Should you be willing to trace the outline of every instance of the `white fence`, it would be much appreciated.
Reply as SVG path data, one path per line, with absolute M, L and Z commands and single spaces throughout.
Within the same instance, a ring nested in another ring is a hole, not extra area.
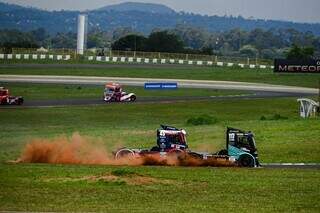
M 64 60 L 66 61 L 71 60 L 71 55 L 60 55 L 42 54 L 0 54 L 0 60 L 43 60 L 47 59 L 52 60 Z
M 217 66 L 238 67 L 242 68 L 261 69 L 272 69 L 275 67 L 268 65 L 245 64 L 235 63 L 230 63 L 209 61 L 197 60 L 186 60 L 168 59 L 146 58 L 122 57 L 97 56 L 87 56 L 84 60 L 101 62 L 116 63 L 121 63 L 154 64 L 171 64 L 184 65 L 207 66 Z M 72 59 L 70 55 L 63 55 L 41 54 L 0 54 L 0 60 L 38 60 L 36 61 L 47 60 L 68 61 Z
M 147 64 L 168 64 L 187 65 L 208 66 L 220 66 L 235 67 L 246 68 L 257 69 L 255 68 L 264 69 L 271 69 L 275 68 L 273 66 L 249 64 L 249 65 L 245 64 L 218 62 L 211 61 L 191 60 L 186 60 L 168 59 L 146 58 L 122 57 L 118 57 L 98 56 L 88 56 L 85 60 L 92 61 L 102 62 L 117 63 L 126 63 Z

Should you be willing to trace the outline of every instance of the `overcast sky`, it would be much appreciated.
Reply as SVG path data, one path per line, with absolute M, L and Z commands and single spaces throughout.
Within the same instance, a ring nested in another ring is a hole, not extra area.
M 320 23 L 320 0 L 160 0 L 85 0 L 0 0 L 1 2 L 13 3 L 26 6 L 31 6 L 49 10 L 80 10 L 93 9 L 108 5 L 131 1 L 139 2 L 158 3 L 164 4 L 172 8 L 177 11 L 183 11 L 211 15 L 231 15 L 236 16 L 241 15 L 247 18 L 250 17 L 266 19 L 285 20 L 300 22 Z

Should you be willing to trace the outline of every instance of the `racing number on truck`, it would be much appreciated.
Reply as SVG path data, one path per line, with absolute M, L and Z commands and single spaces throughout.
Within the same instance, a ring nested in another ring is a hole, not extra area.
M 160 131 L 159 135 L 161 136 L 165 136 L 165 132 L 164 131 Z
M 235 141 L 235 134 L 233 133 L 229 133 L 229 141 L 231 142 Z

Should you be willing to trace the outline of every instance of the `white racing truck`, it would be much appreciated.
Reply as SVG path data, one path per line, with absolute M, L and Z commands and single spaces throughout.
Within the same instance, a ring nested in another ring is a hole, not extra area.
M 116 83 L 109 83 L 105 85 L 104 96 L 104 101 L 107 102 L 134 102 L 136 99 L 136 95 L 133 93 L 127 93 L 123 91 L 121 85 Z

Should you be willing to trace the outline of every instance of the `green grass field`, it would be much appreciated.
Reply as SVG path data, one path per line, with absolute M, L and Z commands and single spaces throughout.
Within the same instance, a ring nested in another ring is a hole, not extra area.
M 226 127 L 229 126 L 254 131 L 261 163 L 280 162 L 291 162 L 320 163 L 320 125 L 319 118 L 301 119 L 298 115 L 298 104 L 295 98 L 276 98 L 274 99 L 201 101 L 193 101 L 174 103 L 158 103 L 110 104 L 99 106 L 83 106 L 40 108 L 0 108 L 0 211 L 103 212 L 222 212 L 230 211 L 245 212 L 319 212 L 320 181 L 318 169 L 267 169 L 171 167 L 141 166 L 131 167 L 121 166 L 30 164 L 9 164 L 5 162 L 18 158 L 26 144 L 36 139 L 48 140 L 63 136 L 70 138 L 77 132 L 92 143 L 99 142 L 110 152 L 120 146 L 143 148 L 150 148 L 156 143 L 156 130 L 160 124 L 170 124 L 187 130 L 189 147 L 193 150 L 214 152 L 224 148 Z M 5 84 L 11 88 L 13 95 L 24 95 L 31 99 L 63 98 L 90 98 L 101 93 L 102 87 L 80 86 L 24 84 Z M 127 91 L 132 90 L 146 97 L 155 95 L 164 96 L 182 96 L 188 94 L 194 96 L 226 94 L 224 91 L 188 90 L 179 90 L 174 93 L 162 93 L 151 94 L 139 88 L 129 87 Z M 294 75 L 288 79 L 283 75 L 269 75 L 267 81 L 306 86 L 316 85 L 316 78 L 307 76 Z M 146 70 L 124 70 L 117 73 L 115 69 L 108 70 L 66 69 L 60 74 L 70 74 L 84 71 L 85 75 L 103 74 L 126 75 L 142 75 Z M 211 125 L 193 126 L 187 123 L 187 119 L 205 114 L 216 118 L 217 122 Z M 188 70 L 186 75 L 192 73 L 192 78 L 205 78 L 203 74 L 195 75 L 197 71 Z M 263 75 L 257 72 L 257 81 L 264 82 Z M 254 81 L 254 74 L 242 74 Z M 12 73 L 25 71 L 18 69 L 12 69 Z M 226 73 L 237 75 L 234 69 Z M 155 71 L 155 75 L 163 76 L 160 71 Z M 29 75 L 34 69 L 26 69 Z M 40 68 L 34 71 L 45 73 Z M 56 69 L 48 70 L 54 72 L 61 72 Z M 176 75 L 184 76 L 179 70 Z M 162 70 L 168 74 L 174 71 Z M 1 68 L 1 72 L 11 72 Z M 198 69 L 208 73 L 213 71 Z M 266 119 L 260 120 L 263 115 Z
M 174 67 L 170 68 L 166 67 L 142 68 L 138 68 L 134 67 L 128 67 L 116 68 L 112 67 L 100 68 L 81 68 L 77 67 L 71 68 L 29 68 L 25 67 L 17 68 L 0 68 L 0 74 L 10 74 L 33 75 L 68 75 L 91 76 L 125 77 L 159 78 L 178 79 L 216 80 L 250 82 L 265 83 L 298 86 L 311 87 L 318 88 L 319 84 L 319 76 L 315 74 L 275 74 L 272 70 L 254 69 L 246 69 L 222 67 Z
M 108 148 L 114 148 L 115 143 L 135 147 L 151 148 L 155 142 L 155 130 L 161 124 L 168 124 L 175 125 L 181 128 L 186 128 L 189 135 L 189 144 L 191 148 L 196 149 L 203 146 L 211 148 L 204 151 L 217 151 L 224 147 L 224 132 L 227 125 L 253 131 L 255 133 L 262 161 L 267 162 L 320 162 L 319 154 L 320 150 L 319 142 L 320 124 L 318 119 L 301 120 L 298 116 L 298 106 L 295 99 L 270 99 L 266 100 L 201 101 L 195 102 L 141 104 L 111 104 L 103 106 L 87 107 L 26 108 L 16 109 L 0 109 L 2 129 L 0 133 L 1 146 L 0 153 L 1 160 L 15 159 L 25 143 L 33 138 L 51 138 L 63 134 L 69 136 L 78 131 L 81 135 L 100 138 Z M 202 114 L 206 114 L 214 117 L 219 121 L 215 125 L 197 126 L 191 126 L 186 123 L 188 119 Z M 274 114 L 278 114 L 288 119 L 272 120 Z M 264 115 L 268 120 L 259 120 Z
M 228 212 L 232 211 L 241 212 L 318 212 L 320 207 L 318 200 L 320 195 L 319 186 L 319 170 L 270 169 L 198 168 L 141 167 L 80 166 L 76 165 L 1 165 L 0 176 L 0 210 L 20 211 L 57 212 Z

